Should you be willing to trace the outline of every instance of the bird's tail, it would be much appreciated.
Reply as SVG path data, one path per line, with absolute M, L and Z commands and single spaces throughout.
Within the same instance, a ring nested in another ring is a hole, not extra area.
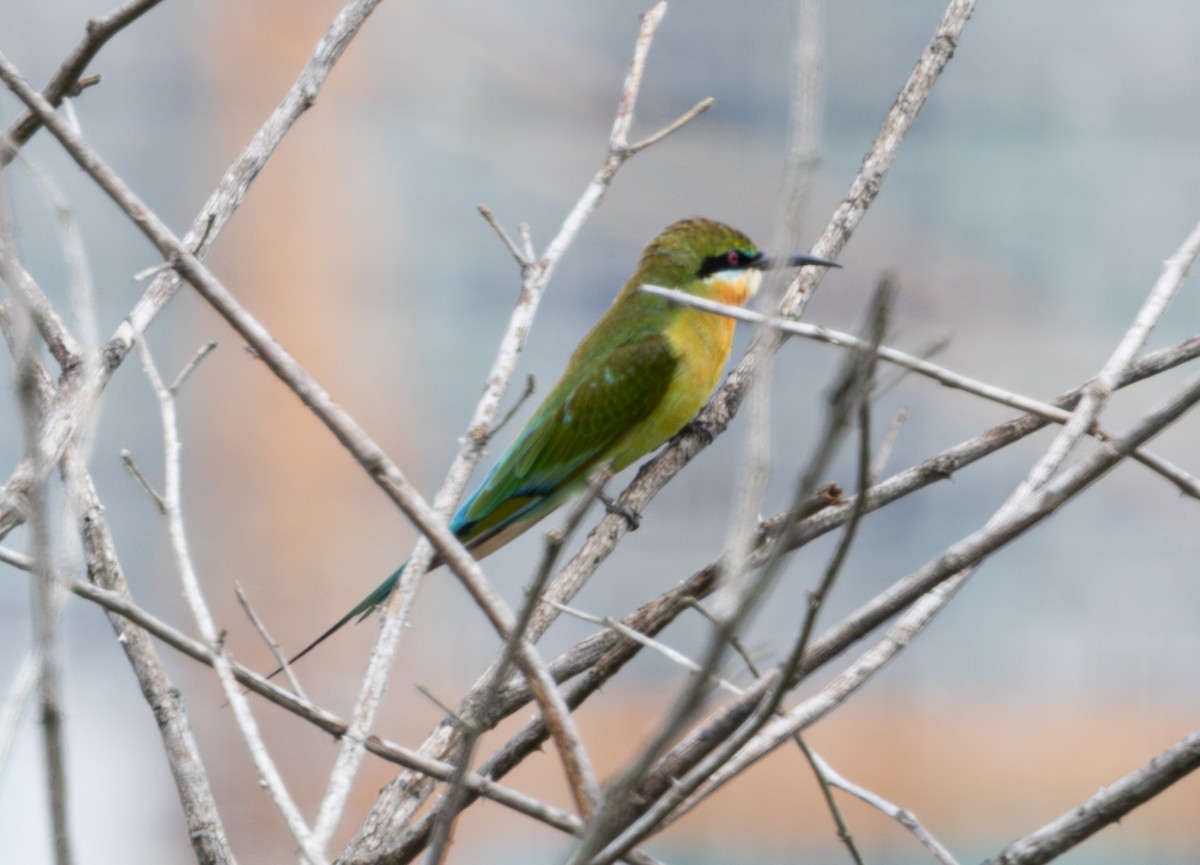
M 357 618 L 364 619 L 380 604 L 386 600 L 399 580 L 407 564 L 406 561 L 361 602 L 295 655 L 287 661 L 289 666 L 302 658 L 353 619 Z M 284 669 L 281 665 L 265 678 L 271 679 Z

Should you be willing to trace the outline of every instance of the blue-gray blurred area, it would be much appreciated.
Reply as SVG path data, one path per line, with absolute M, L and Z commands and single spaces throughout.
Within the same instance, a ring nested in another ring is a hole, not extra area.
M 257 182 L 208 259 L 216 274 L 388 452 L 425 496 L 435 493 L 472 412 L 520 285 L 515 263 L 475 209 L 486 203 L 513 235 L 524 221 L 541 249 L 601 164 L 642 3 L 420 1 L 383 3 Z M 888 342 L 914 352 L 945 337 L 944 365 L 1022 394 L 1048 399 L 1094 375 L 1117 344 L 1169 256 L 1200 217 L 1200 8 L 1182 1 L 1018 3 L 981 3 L 872 209 L 806 313 L 809 321 L 853 330 L 882 271 L 894 270 L 901 290 Z M 846 776 L 915 811 L 964 861 L 978 861 L 1085 799 L 1195 728 L 1200 707 L 1200 505 L 1142 466 L 1127 465 L 985 564 L 939 619 L 859 696 L 812 730 L 811 743 Z M 209 338 L 221 344 L 181 391 L 184 501 L 199 576 L 235 654 L 262 670 L 272 661 L 233 598 L 239 581 L 280 642 L 298 648 L 355 603 L 410 552 L 415 532 L 336 442 L 198 297 L 183 291 L 151 326 L 148 343 L 170 376 Z M 633 138 L 651 133 L 708 95 L 717 102 L 701 119 L 629 162 L 554 274 L 504 408 L 531 374 L 544 395 L 573 347 L 632 270 L 639 248 L 665 223 L 696 213 L 731 222 L 766 244 L 776 243 L 786 155 L 793 30 L 788 2 L 677 2 L 669 10 L 650 53 Z M 104 78 L 73 103 L 87 141 L 181 234 L 226 167 L 286 91 L 339 5 L 334 1 L 166 2 L 108 44 L 91 68 Z M 103 615 L 74 599 L 63 616 L 70 815 L 79 863 L 188 861 L 188 841 L 152 719 Z M 796 250 L 807 248 L 837 205 L 944 8 L 935 1 L 826 3 L 821 40 L 820 157 Z M 575 603 L 594 614 L 619 615 L 713 560 L 725 547 L 745 424 L 741 418 L 665 490 Z M 827 625 L 985 523 L 1052 439 L 1047 430 L 867 519 L 819 624 Z M 784 749 L 674 827 L 654 850 L 673 863 L 846 861 L 804 760 Z M 157 510 L 121 467 L 118 451 L 129 448 L 155 484 L 162 480 L 159 418 L 139 361 L 132 354 L 109 384 L 90 462 L 135 598 L 193 634 Z M 415 685 L 454 705 L 496 652 L 497 638 L 455 580 L 439 571 L 423 586 L 376 730 L 415 747 L 442 715 Z M 183 691 L 234 847 L 243 862 L 290 862 L 294 847 L 260 789 L 210 672 L 164 648 L 164 663 Z M 111 335 L 144 289 L 132 276 L 160 261 L 152 248 L 43 131 L 22 151 L 70 202 L 87 246 L 102 340 Z M 823 429 L 826 391 L 841 358 L 837 350 L 793 340 L 781 350 L 774 374 L 768 514 L 785 507 Z M 1009 418 L 1014 412 L 909 375 L 874 407 L 876 444 L 897 409 L 908 409 L 887 469 L 900 470 Z M 649 734 L 685 677 L 671 662 L 647 654 L 578 713 L 601 774 L 610 776 Z M 1066 857 L 1077 865 L 1193 861 L 1200 844 L 1200 785 L 1192 778 Z M 40 87 L 106 4 L 102 0 L 0 0 L 0 50 Z M 0 785 L 0 862 L 44 862 L 51 858 L 38 725 L 28 709 Z M 62 309 L 69 300 L 60 229 L 39 187 L 20 166 L 3 175 L 25 264 Z M 560 861 L 563 837 L 486 805 L 465 815 L 451 862 Z M 802 549 L 742 639 L 769 663 L 796 631 L 835 538 Z M 305 814 L 314 815 L 336 748 L 327 738 L 275 708 L 255 703 L 274 753 Z M 375 631 L 373 621 L 338 635 L 300 666 L 311 697 L 348 716 Z M 6 689 L 31 641 L 29 576 L 0 565 L 0 681 Z M 928 862 L 910 835 L 873 810 L 847 800 L 847 820 L 875 862 Z M 514 606 L 542 551 L 538 530 L 485 561 L 487 572 Z M 1182 369 L 1117 395 L 1103 422 L 1117 433 L 1186 378 Z M 1191 279 L 1150 339 L 1153 348 L 1196 334 L 1200 293 Z M 1189 416 L 1151 448 L 1191 472 L 1200 474 L 1200 422 Z M 8 356 L 0 415 L 0 481 L 22 453 Z M 335 846 L 345 841 L 394 770 L 369 759 Z M 549 748 L 512 782 L 566 804 Z M 709 626 L 689 615 L 662 638 L 695 655 Z M 594 629 L 564 620 L 541 643 L 550 656 Z M 73 534 L 54 521 L 63 563 L 80 575 Z M 824 479 L 854 487 L 854 463 L 846 453 Z M 536 404 L 535 394 L 491 447 L 490 461 Z M 5 93 L 0 118 L 6 128 L 21 107 Z M 24 551 L 29 534 L 19 529 L 4 544 Z

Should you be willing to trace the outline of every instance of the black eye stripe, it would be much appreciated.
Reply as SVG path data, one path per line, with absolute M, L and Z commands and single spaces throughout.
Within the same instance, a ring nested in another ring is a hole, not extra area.
M 738 270 L 751 268 L 763 256 L 759 253 L 733 247 L 717 255 L 706 258 L 702 263 L 698 273 L 701 278 L 726 270 Z

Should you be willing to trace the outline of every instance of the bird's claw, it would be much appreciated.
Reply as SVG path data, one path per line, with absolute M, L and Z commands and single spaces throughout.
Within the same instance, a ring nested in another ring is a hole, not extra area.
M 635 531 L 640 527 L 641 519 L 640 513 L 620 502 L 603 493 L 601 493 L 597 496 L 604 506 L 607 512 L 620 515 L 625 519 L 629 527 L 630 531 Z
M 689 434 L 700 438 L 705 446 L 711 445 L 714 440 L 713 432 L 709 425 L 697 419 L 693 419 L 684 428 L 680 434 Z

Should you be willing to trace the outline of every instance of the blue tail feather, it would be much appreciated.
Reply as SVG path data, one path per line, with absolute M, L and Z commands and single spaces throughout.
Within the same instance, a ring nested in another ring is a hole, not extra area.
M 407 564 L 406 561 L 362 601 L 288 661 L 289 666 L 302 658 L 353 619 L 357 618 L 362 621 L 381 603 L 386 600 L 398 582 Z M 283 670 L 282 665 L 266 677 L 270 679 Z

